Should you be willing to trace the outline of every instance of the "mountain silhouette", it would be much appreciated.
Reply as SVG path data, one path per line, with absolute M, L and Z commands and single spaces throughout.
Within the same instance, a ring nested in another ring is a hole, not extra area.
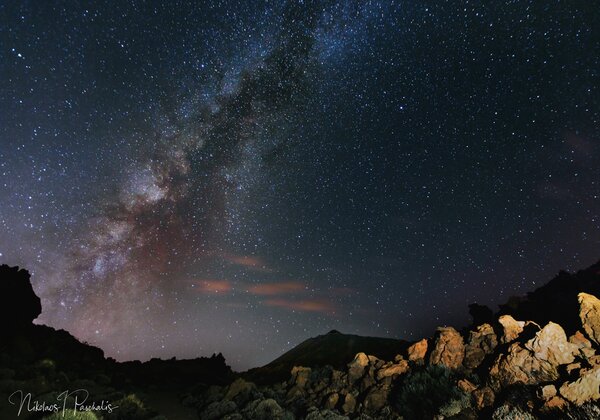
M 259 368 L 252 369 L 245 373 L 245 377 L 257 383 L 274 383 L 287 378 L 293 366 L 319 367 L 328 366 L 339 369 L 345 366 L 360 352 L 371 354 L 382 359 L 392 359 L 398 354 L 406 350 L 409 345 L 407 341 L 389 338 L 373 337 L 345 334 L 333 330 L 326 334 L 307 339 L 268 364 Z

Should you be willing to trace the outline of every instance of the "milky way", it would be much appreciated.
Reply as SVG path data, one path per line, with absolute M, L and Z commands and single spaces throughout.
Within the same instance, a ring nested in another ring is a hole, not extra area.
M 439 321 L 465 323 L 468 303 L 475 301 L 492 305 L 537 286 L 559 269 L 578 269 L 600 258 L 600 167 L 598 86 L 599 46 L 591 30 L 599 12 L 590 5 L 573 2 L 541 5 L 527 1 L 480 6 L 465 2 L 304 2 L 181 2 L 165 5 L 137 2 L 82 5 L 51 3 L 0 4 L 0 262 L 29 268 L 44 307 L 39 322 L 66 329 L 120 360 L 156 357 L 195 357 L 221 351 L 236 369 L 264 364 L 303 339 L 335 329 L 350 333 L 415 339 L 428 334 Z

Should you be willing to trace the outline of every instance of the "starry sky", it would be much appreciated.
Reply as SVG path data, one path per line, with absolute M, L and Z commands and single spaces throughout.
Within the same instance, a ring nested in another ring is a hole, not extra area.
M 0 4 L 0 263 L 27 267 L 44 309 L 38 322 L 65 329 L 119 360 L 201 356 L 221 352 L 236 370 L 265 364 L 301 341 L 334 328 L 346 333 L 414 339 L 429 335 L 439 324 L 465 325 L 472 301 L 493 306 L 543 284 L 560 269 L 577 270 L 600 259 L 600 48 L 598 30 L 600 7 L 592 1 L 360 1 L 306 1 L 115 2 L 13 1 Z

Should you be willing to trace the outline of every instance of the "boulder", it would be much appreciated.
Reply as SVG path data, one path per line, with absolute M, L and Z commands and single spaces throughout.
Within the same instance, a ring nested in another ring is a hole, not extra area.
M 546 361 L 555 366 L 571 363 L 579 352 L 578 347 L 567 340 L 567 337 L 562 327 L 554 322 L 550 322 L 530 340 L 525 345 L 526 348 L 532 351 L 535 358 Z
M 575 345 L 579 348 L 580 353 L 584 358 L 589 359 L 595 355 L 595 351 L 592 346 L 592 343 L 579 331 L 578 331 L 569 338 L 569 342 Z
M 566 371 L 568 375 L 570 375 L 574 373 L 572 372 L 578 371 L 582 366 L 580 362 L 576 362 L 566 365 Z
M 589 338 L 596 344 L 600 344 L 600 300 L 591 294 L 583 293 L 579 293 L 578 298 L 580 309 L 579 315 L 583 326 L 583 328 Z
M 496 390 L 512 384 L 520 382 L 526 384 L 538 383 L 544 381 L 552 381 L 558 378 L 558 374 L 549 364 L 532 357 L 531 352 L 521 346 L 517 343 L 513 343 L 505 354 L 500 354 L 489 371 L 489 384 Z M 539 373 L 531 375 L 535 372 Z
M 431 365 L 437 365 L 441 364 L 451 369 L 455 369 L 461 366 L 464 358 L 465 352 L 464 342 L 462 336 L 453 327 L 439 327 L 437 333 L 435 343 L 429 360 Z
M 473 383 L 466 379 L 460 379 L 457 383 L 457 387 L 464 392 L 470 394 L 477 389 L 477 386 L 473 384 Z
M 287 412 L 273 399 L 265 399 L 254 401 L 244 410 L 245 417 L 254 420 L 281 420 L 292 419 L 293 415 Z
M 374 413 L 379 411 L 387 404 L 390 388 L 385 386 L 381 386 L 377 385 L 379 386 L 374 386 L 369 389 L 365 398 L 363 402 L 364 408 L 367 412 Z
M 577 405 L 581 405 L 587 402 L 600 399 L 600 366 L 594 366 L 594 367 L 580 371 L 580 376 L 576 381 L 564 383 L 560 388 L 559 392 L 565 399 Z
M 294 366 L 291 371 L 291 377 L 290 382 L 292 386 L 296 386 L 300 388 L 304 388 L 309 379 L 311 372 L 311 368 L 299 366 Z
M 523 346 L 517 342 L 511 344 L 506 354 L 500 354 L 494 363 L 489 373 L 491 385 L 496 389 L 516 383 L 531 385 L 554 381 L 559 378 L 558 366 L 571 363 L 579 352 L 577 346 L 567 341 L 565 331 L 557 324 L 550 322 Z
M 512 316 L 508 315 L 503 315 L 499 317 L 498 321 L 501 325 L 503 329 L 503 334 L 500 340 L 502 344 L 509 343 L 516 339 L 523 332 L 525 325 L 525 321 L 519 321 L 515 320 Z
M 559 396 L 554 396 L 550 398 L 543 404 L 542 409 L 543 411 L 550 410 L 557 410 L 555 409 L 561 410 L 565 408 L 568 404 L 568 402 Z
M 479 410 L 493 405 L 495 400 L 495 393 L 490 387 L 486 386 L 481 388 L 474 390 L 472 394 L 475 405 Z
M 554 385 L 550 384 L 542 387 L 541 388 L 539 392 L 539 397 L 543 399 L 544 400 L 548 400 L 555 396 L 556 396 L 557 392 L 556 388 Z
M 229 386 L 226 393 L 225 392 L 224 400 L 234 401 L 238 406 L 242 407 L 248 403 L 251 400 L 255 399 L 258 395 L 258 391 L 256 386 L 254 383 L 248 382 L 241 378 L 238 378 Z
M 367 357 L 370 365 L 376 368 L 377 369 L 381 368 L 386 362 L 372 355 L 368 355 Z
M 369 357 L 364 353 L 361 352 L 356 354 L 354 359 L 348 365 L 348 380 L 349 384 L 353 384 L 364 376 L 366 370 L 369 365 Z
M 354 396 L 350 393 L 349 393 L 345 395 L 343 404 L 342 405 L 342 412 L 345 414 L 350 414 L 354 413 L 356 406 L 356 400 Z
M 383 378 L 399 376 L 407 372 L 409 368 L 408 362 L 404 360 L 401 360 L 397 363 L 389 365 L 385 365 L 377 371 L 377 380 L 382 380 Z
M 408 360 L 412 362 L 418 363 L 423 363 L 427 352 L 428 346 L 428 339 L 423 339 L 415 343 L 410 346 L 407 351 L 408 355 Z
M 339 394 L 334 392 L 326 396 L 323 404 L 324 408 L 329 409 L 334 409 L 338 403 L 339 399 Z
M 465 347 L 465 353 L 464 366 L 470 369 L 475 369 L 481 364 L 487 355 L 491 354 L 498 344 L 497 338 L 492 326 L 489 324 L 484 324 L 477 327 L 475 331 L 470 331 L 469 338 L 467 345 Z

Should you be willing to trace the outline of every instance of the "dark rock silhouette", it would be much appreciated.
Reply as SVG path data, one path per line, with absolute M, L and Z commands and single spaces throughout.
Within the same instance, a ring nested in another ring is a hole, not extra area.
M 110 415 L 104 412 L 102 419 L 152 419 L 158 414 L 152 400 L 142 396 L 157 392 L 172 396 L 172 403 L 182 407 L 176 397 L 194 388 L 229 384 L 235 376 L 221 354 L 187 360 L 167 360 L 153 359 L 147 362 L 134 361 L 121 363 L 106 357 L 101 349 L 79 341 L 67 331 L 55 329 L 45 325 L 38 325 L 31 323 L 41 312 L 41 304 L 31 285 L 30 275 L 26 270 L 2 265 L 0 269 L 0 309 L 3 323 L 0 332 L 0 419 L 17 418 L 18 407 L 9 403 L 8 396 L 19 389 L 32 393 L 35 399 L 56 403 L 56 395 L 64 390 L 84 389 L 90 393 L 90 400 L 96 401 L 107 400 L 122 408 Z M 41 418 L 40 415 L 23 414 L 19 418 Z
M 513 297 L 506 303 L 500 306 L 499 315 L 510 315 L 517 319 L 531 320 L 540 325 L 544 325 L 551 321 L 560 324 L 569 335 L 574 333 L 580 326 L 578 298 L 578 294 L 582 292 L 588 293 L 600 297 L 600 261 L 588 268 L 572 274 L 562 271 L 545 285 L 529 293 L 524 297 Z
M 4 325 L 5 332 L 11 334 L 21 328 L 27 327 L 35 319 L 41 314 L 41 303 L 40 299 L 33 290 L 30 280 L 30 275 L 28 271 L 17 267 L 10 267 L 7 265 L 0 265 L 0 316 Z
M 494 318 L 494 314 L 492 310 L 488 306 L 475 303 L 469 305 L 469 313 L 471 316 L 473 321 L 473 325 L 479 325 L 493 322 Z

